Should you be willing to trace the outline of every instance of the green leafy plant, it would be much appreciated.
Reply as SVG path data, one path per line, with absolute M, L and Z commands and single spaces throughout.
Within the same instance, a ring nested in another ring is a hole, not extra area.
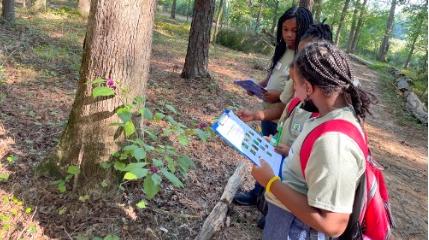
M 122 99 L 118 96 L 122 103 L 122 105 L 116 109 L 115 113 L 120 120 L 113 125 L 118 127 L 124 138 L 120 140 L 121 149 L 112 155 L 112 161 L 108 163 L 103 163 L 99 165 L 105 169 L 112 168 L 120 174 L 122 181 L 121 186 L 125 183 L 134 181 L 142 183 L 145 199 L 149 200 L 154 198 L 162 189 L 163 185 L 163 181 L 178 188 L 184 187 L 181 177 L 185 176 L 189 170 L 194 164 L 191 159 L 187 156 L 180 154 L 174 144 L 176 142 L 183 147 L 188 145 L 191 138 L 195 137 L 203 141 L 207 141 L 211 135 L 207 124 L 201 124 L 196 128 L 189 128 L 177 121 L 174 117 L 179 114 L 176 108 L 172 105 L 168 103 L 163 104 L 155 113 L 145 106 L 145 101 L 143 97 L 137 97 L 130 103 Z M 93 86 L 92 96 L 95 98 L 102 97 L 113 97 L 126 91 L 116 85 L 120 82 L 115 82 L 110 78 L 106 80 L 98 78 L 92 82 Z M 135 205 L 141 209 L 146 208 L 147 202 L 143 199 Z M 143 121 L 144 125 L 143 129 L 136 128 L 136 121 Z M 150 124 L 151 128 L 146 126 Z

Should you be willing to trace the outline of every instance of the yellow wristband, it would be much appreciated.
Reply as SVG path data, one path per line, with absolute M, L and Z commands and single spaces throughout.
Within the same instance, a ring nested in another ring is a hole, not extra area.
M 265 190 L 267 193 L 271 193 L 271 186 L 275 181 L 280 180 L 280 177 L 278 176 L 273 176 L 268 182 L 265 188 Z

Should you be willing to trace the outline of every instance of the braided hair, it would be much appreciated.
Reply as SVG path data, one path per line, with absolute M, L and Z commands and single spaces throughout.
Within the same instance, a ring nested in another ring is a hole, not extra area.
M 316 40 L 324 40 L 330 42 L 328 43 L 333 43 L 332 38 L 333 40 L 331 28 L 328 24 L 324 24 L 322 21 L 322 23 L 310 25 L 306 32 L 305 32 L 301 38 L 303 40 L 309 38 Z
M 276 45 L 272 59 L 271 66 L 269 70 L 272 71 L 278 62 L 287 50 L 287 46 L 283 38 L 282 33 L 283 23 L 287 20 L 291 19 L 296 18 L 297 25 L 297 29 L 295 45 L 296 45 L 294 50 L 296 51 L 299 42 L 302 36 L 313 22 L 312 13 L 307 9 L 303 7 L 292 7 L 285 11 L 285 12 L 279 19 L 277 24 Z
M 353 76 L 349 61 L 345 53 L 334 45 L 325 41 L 318 41 L 308 45 L 302 50 L 298 54 L 295 60 L 295 66 L 297 67 L 299 74 L 313 85 L 319 87 L 326 96 L 330 96 L 335 92 L 342 91 L 343 94 L 347 103 L 352 105 L 356 114 L 361 120 L 365 120 L 366 114 L 370 114 L 369 107 L 375 97 L 371 94 L 366 92 L 360 87 L 358 82 Z

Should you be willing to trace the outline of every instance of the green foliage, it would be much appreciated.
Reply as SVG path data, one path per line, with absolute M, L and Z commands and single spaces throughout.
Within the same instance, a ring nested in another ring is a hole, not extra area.
M 184 125 L 174 119 L 174 115 L 180 114 L 175 107 L 168 103 L 163 103 L 161 108 L 153 114 L 145 105 L 143 97 L 137 97 L 130 103 L 124 102 L 119 94 L 125 92 L 118 86 L 119 91 L 116 91 L 116 83 L 112 79 L 106 80 L 97 77 L 94 81 L 90 82 L 93 86 L 92 96 L 95 98 L 100 97 L 117 97 L 123 104 L 114 111 L 120 121 L 113 125 L 123 131 L 125 140 L 117 143 L 121 145 L 121 149 L 112 155 L 112 162 L 108 163 L 101 163 L 100 167 L 104 169 L 112 168 L 118 172 L 124 182 L 135 181 L 142 183 L 145 195 L 145 199 L 152 200 L 163 188 L 162 182 L 163 178 L 167 179 L 169 183 L 176 187 L 185 187 L 180 178 L 179 172 L 183 176 L 186 174 L 193 165 L 192 161 L 189 157 L 178 154 L 176 148 L 173 143 L 176 139 L 179 145 L 186 146 L 189 142 L 191 137 L 196 136 L 207 141 L 211 134 L 204 132 L 210 128 L 202 129 L 189 129 Z M 139 119 L 145 123 L 153 122 L 160 123 L 150 128 L 146 127 L 141 130 L 147 138 L 143 138 L 142 134 L 139 134 L 134 123 L 134 119 Z M 59 180 L 57 183 L 61 191 L 65 190 L 65 184 L 68 178 L 64 180 Z M 78 174 L 80 170 L 70 166 L 68 174 Z M 146 203 L 144 199 L 138 203 L 137 207 L 142 208 L 146 208 Z M 103 181 L 102 185 L 107 186 L 107 182 Z M 181 169 L 178 173 L 175 169 Z
M 245 53 L 253 52 L 265 54 L 269 55 L 273 52 L 273 47 L 260 35 L 248 32 L 243 32 L 234 30 L 222 29 L 219 33 L 217 39 L 217 43 L 229 48 L 240 51 L 247 52 Z

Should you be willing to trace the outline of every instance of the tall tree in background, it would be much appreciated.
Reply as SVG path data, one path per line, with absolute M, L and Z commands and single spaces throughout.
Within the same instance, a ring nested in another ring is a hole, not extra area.
M 411 25 L 409 30 L 407 47 L 409 51 L 407 55 L 407 58 L 404 64 L 404 68 L 408 68 L 415 50 L 417 43 L 419 39 L 423 40 L 423 45 L 426 50 L 426 54 L 427 56 L 427 16 L 427 9 L 428 1 L 426 0 L 424 4 L 419 6 L 410 6 L 408 10 L 411 14 Z M 426 55 L 425 62 L 423 69 L 427 67 L 426 61 L 428 60 Z
M 314 17 L 314 21 L 317 23 L 318 23 L 322 20 L 320 19 L 322 10 L 323 0 L 314 0 L 313 13 Z
M 386 61 L 386 57 L 388 52 L 390 37 L 391 39 L 391 33 L 393 28 L 395 11 L 397 3 L 397 0 L 392 0 L 389 14 L 383 39 L 378 52 L 377 59 L 381 61 Z
M 215 7 L 215 0 L 195 0 L 192 20 L 188 44 L 187 53 L 183 70 L 181 75 L 183 78 L 210 77 L 208 70 L 208 56 L 210 40 L 210 34 L 213 18 Z
M 90 9 L 91 0 L 79 0 L 78 3 L 78 10 L 81 16 L 86 17 L 88 17 Z
M 15 0 L 2 0 L 2 19 L 8 23 L 13 24 L 15 21 Z
M 100 177 L 104 177 L 105 172 L 101 170 L 98 164 L 108 160 L 112 153 L 116 151 L 118 147 L 114 137 L 117 128 L 112 124 L 119 121 L 114 112 L 122 103 L 120 99 L 133 99 L 137 96 L 143 96 L 145 92 L 145 84 L 148 78 L 152 39 L 152 31 L 156 0 L 91 0 L 91 10 L 88 21 L 87 30 L 77 91 L 68 122 L 63 133 L 59 144 L 57 148 L 56 157 L 49 162 L 63 167 L 72 164 L 80 166 L 79 182 L 90 183 Z M 118 90 L 116 97 L 99 97 L 95 99 L 91 96 L 92 88 L 91 82 L 98 77 L 109 78 L 121 81 L 121 88 L 127 88 L 127 95 L 122 97 Z
M 356 33 L 357 27 L 357 18 L 358 12 L 360 8 L 360 0 L 355 0 L 353 4 L 354 5 L 354 9 L 352 18 L 352 22 L 350 30 L 348 39 L 347 44 L 346 52 L 349 53 L 351 52 L 352 47 L 352 43 Z
M 312 11 L 314 1 L 313 3 L 313 0 L 300 0 L 299 2 L 299 6 L 302 7 L 304 7 L 311 11 Z
M 360 34 L 362 30 L 364 23 L 365 16 L 366 10 L 366 6 L 368 2 L 368 0 L 364 0 L 360 7 L 358 20 L 355 32 L 352 40 L 350 52 L 353 53 L 356 49 Z
M 340 34 L 342 27 L 344 23 L 344 20 L 346 16 L 349 7 L 350 1 L 351 0 L 345 0 L 343 8 L 340 19 L 338 25 L 335 38 L 335 44 L 338 44 Z
M 255 27 L 254 31 L 257 32 L 259 28 L 261 20 L 261 16 L 263 8 L 263 1 L 258 1 L 259 4 L 258 5 L 257 10 L 258 8 L 256 21 L 255 23 Z
M 224 0 L 220 0 L 219 2 L 218 9 L 216 17 L 216 21 L 215 28 L 211 36 L 210 42 L 211 42 L 214 44 L 216 41 L 218 33 L 222 23 L 224 8 Z
M 177 4 L 176 0 L 173 0 L 171 10 L 171 18 L 174 19 L 175 19 L 176 13 L 176 4 Z
M 270 31 L 270 33 L 275 34 L 275 28 L 277 24 L 278 19 L 277 18 L 279 17 L 277 17 L 279 6 L 279 0 L 274 0 L 273 13 L 272 23 Z

